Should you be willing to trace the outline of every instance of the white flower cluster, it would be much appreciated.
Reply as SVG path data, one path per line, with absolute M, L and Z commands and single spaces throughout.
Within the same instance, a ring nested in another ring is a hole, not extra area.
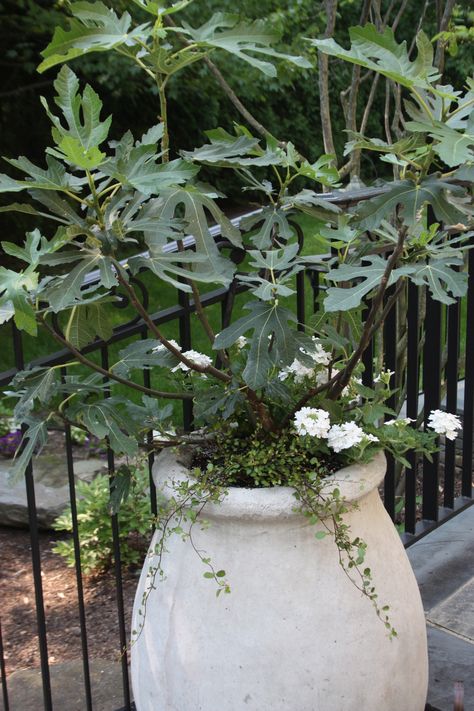
M 166 350 L 168 350 L 166 346 L 164 344 L 160 343 L 154 349 L 153 347 L 153 352 L 160 352 Z M 181 347 L 175 340 L 171 339 L 167 340 L 176 350 L 181 351 Z
M 329 352 L 325 351 L 321 343 L 317 338 L 313 336 L 311 345 L 300 349 L 303 352 L 310 356 L 316 364 L 328 366 L 331 359 L 331 355 Z
M 445 435 L 447 439 L 452 440 L 457 439 L 458 431 L 462 429 L 462 425 L 460 419 L 456 415 L 439 410 L 435 410 L 430 413 L 428 420 L 428 426 L 438 434 Z
M 313 376 L 315 369 L 310 367 L 306 366 L 297 359 L 294 359 L 292 363 L 288 366 L 284 367 L 278 374 L 278 378 L 282 381 L 286 380 L 291 374 L 294 378 L 295 383 L 300 384 L 307 377 Z
M 312 344 L 304 348 L 300 348 L 300 351 L 311 358 L 314 364 L 313 366 L 308 366 L 304 364 L 296 357 L 291 364 L 283 368 L 277 376 L 282 381 L 286 380 L 289 376 L 293 376 L 295 384 L 300 384 L 306 378 L 316 375 L 317 383 L 320 377 L 326 378 L 322 382 L 327 381 L 327 374 L 323 371 L 316 372 L 318 366 L 326 366 L 330 363 L 331 355 L 329 352 L 325 351 L 319 340 L 315 337 L 312 337 Z
M 351 404 L 359 402 L 360 398 L 356 391 L 354 386 L 358 384 L 361 385 L 362 383 L 362 378 L 356 376 L 351 378 L 350 382 L 343 389 L 341 393 L 342 396 L 348 396 L 353 395 L 350 401 Z
M 337 453 L 345 449 L 347 449 L 364 441 L 373 442 L 378 441 L 378 438 L 373 435 L 365 433 L 359 426 L 351 422 L 340 425 L 333 425 L 329 431 L 328 436 L 328 445 L 333 451 Z
M 303 407 L 294 415 L 294 423 L 298 434 L 303 436 L 307 435 L 320 438 L 327 438 L 331 426 L 329 418 L 329 413 L 323 410 L 309 407 Z
M 206 355 L 191 349 L 183 352 L 181 347 L 174 339 L 169 339 L 169 343 L 178 351 L 182 352 L 182 355 L 195 364 L 202 367 L 206 367 L 212 365 L 212 359 Z M 191 369 L 184 363 L 181 362 L 171 369 L 171 372 L 176 372 L 177 370 L 181 370 L 185 372 Z M 160 352 L 168 349 L 165 345 L 161 343 L 152 350 L 155 352 Z
M 206 355 L 191 349 L 182 353 L 182 355 L 195 364 L 202 367 L 206 367 L 212 365 L 212 359 Z M 172 369 L 172 373 L 179 369 L 186 372 L 191 369 L 184 363 L 181 362 Z
M 304 407 L 295 413 L 294 420 L 295 429 L 300 436 L 306 435 L 323 439 L 327 439 L 329 447 L 336 453 L 363 442 L 375 442 L 379 441 L 377 437 L 371 434 L 365 433 L 357 424 L 350 422 L 331 426 L 330 422 L 329 413 L 324 410 L 308 407 Z

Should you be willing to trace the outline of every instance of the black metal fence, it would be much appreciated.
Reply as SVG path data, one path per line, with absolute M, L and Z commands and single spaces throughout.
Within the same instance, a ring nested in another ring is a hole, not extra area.
M 441 442 L 441 449 L 431 462 L 410 455 L 411 469 L 400 472 L 393 461 L 389 461 L 384 490 L 384 503 L 392 519 L 397 522 L 404 543 L 408 546 L 472 503 L 474 404 L 474 250 L 470 250 L 468 260 L 469 283 L 467 297 L 449 306 L 433 301 L 424 289 L 408 285 L 404 310 L 392 310 L 384 325 L 382 342 L 372 343 L 364 357 L 365 372 L 363 378 L 366 384 L 372 383 L 374 356 L 382 350 L 385 368 L 398 372 L 403 412 L 414 420 L 435 409 L 446 409 L 461 415 L 464 427 L 461 446 L 456 442 Z M 48 656 L 47 625 L 42 586 L 40 541 L 37 522 L 33 462 L 25 474 L 37 627 L 41 667 L 44 711 L 52 711 L 53 704 Z M 71 428 L 65 427 L 65 456 L 72 514 L 79 624 L 81 635 L 84 684 L 84 709 L 94 711 L 78 526 Z M 130 691 L 119 534 L 120 516 L 114 515 L 111 519 L 117 613 L 117 648 L 121 661 L 124 711 L 133 709 Z M 155 324 L 178 324 L 180 343 L 184 350 L 192 349 L 192 320 L 195 304 L 187 294 L 177 290 L 176 305 L 156 312 L 152 317 Z M 13 327 L 12 343 L 14 367 L 0 374 L 0 387 L 5 387 L 16 372 L 30 365 L 50 366 L 64 363 L 63 376 L 67 374 L 67 361 L 71 359 L 68 351 L 64 350 L 27 363 L 22 334 Z M 107 343 L 98 340 L 86 347 L 83 352 L 97 354 L 103 367 L 108 368 L 110 349 L 129 338 L 148 338 L 148 326 L 136 318 L 116 328 L 112 337 Z M 297 309 L 299 321 L 303 323 L 318 305 L 318 296 L 324 287 L 318 271 L 312 269 L 297 276 Z M 201 296 L 204 308 L 217 304 L 221 305 L 221 327 L 227 326 L 234 301 L 244 289 L 234 287 L 215 290 Z M 347 207 L 381 190 L 370 190 L 324 195 L 327 199 Z M 0 666 L 4 711 L 10 710 L 4 653 L 0 625 Z M 151 512 L 156 514 L 156 494 L 151 476 L 153 455 L 149 455 Z M 187 399 L 183 404 L 183 423 L 188 429 L 192 422 L 192 405 Z M 107 465 L 110 477 L 114 476 L 114 454 L 108 450 Z M 150 372 L 144 372 L 144 385 L 150 387 Z M 144 302 L 148 301 L 147 289 L 141 284 Z M 192 247 L 193 240 L 189 238 L 187 246 Z

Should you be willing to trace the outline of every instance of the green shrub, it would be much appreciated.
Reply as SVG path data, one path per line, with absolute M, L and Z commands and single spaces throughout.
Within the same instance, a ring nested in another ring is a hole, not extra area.
M 13 413 L 12 408 L 8 407 L 5 402 L 3 398 L 0 398 L 0 436 L 6 435 L 14 430 L 13 417 Z
M 76 482 L 77 510 L 82 569 L 86 574 L 102 572 L 109 568 L 114 562 L 111 517 L 109 479 L 107 475 L 99 475 L 91 482 L 80 481 Z M 119 534 L 121 561 L 123 565 L 127 565 L 140 563 L 145 545 L 151 531 L 152 523 L 148 485 L 148 473 L 146 469 L 136 469 L 133 475 L 129 494 L 120 506 L 119 517 Z M 64 558 L 68 566 L 73 567 L 75 563 L 74 543 L 72 538 L 56 542 L 53 551 Z M 71 507 L 69 506 L 56 520 L 53 526 L 56 531 L 73 532 Z

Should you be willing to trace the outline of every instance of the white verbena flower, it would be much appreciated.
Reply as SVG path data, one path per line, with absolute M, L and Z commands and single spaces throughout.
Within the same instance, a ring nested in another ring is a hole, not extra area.
M 182 353 L 182 355 L 195 364 L 202 367 L 206 367 L 212 365 L 212 359 L 208 356 L 191 349 Z M 191 369 L 184 363 L 181 362 L 172 369 L 172 373 L 180 369 L 183 371 L 187 371 Z
M 364 433 L 364 438 L 366 441 L 373 442 L 378 442 L 380 441 L 378 437 L 372 434 L 368 433 Z
M 452 440 L 457 439 L 458 431 L 462 429 L 462 424 L 460 420 L 456 415 L 439 410 L 435 410 L 430 413 L 428 420 L 428 426 L 434 430 L 437 434 L 445 435 L 447 439 Z
M 239 336 L 236 342 L 237 348 L 240 350 L 244 348 L 248 343 L 248 339 L 244 336 Z
M 307 435 L 319 438 L 327 438 L 330 427 L 329 413 L 321 409 L 306 407 L 304 407 L 295 413 L 294 419 L 294 423 L 297 433 L 302 436 Z
M 161 343 L 152 349 L 153 352 L 160 352 L 166 350 L 168 350 L 166 346 L 164 344 Z M 181 351 L 181 347 L 175 340 L 171 339 L 169 339 L 169 343 L 176 349 L 180 351 Z
M 328 445 L 336 453 L 349 448 L 363 441 L 367 436 L 361 428 L 354 423 L 349 422 L 341 425 L 333 425 L 330 429 L 328 435 Z
M 321 343 L 317 338 L 313 336 L 311 345 L 300 348 L 300 351 L 311 357 L 314 361 L 316 363 L 320 365 L 329 365 L 331 358 L 331 354 L 324 349 Z
M 281 381 L 286 380 L 288 376 L 293 375 L 294 377 L 295 383 L 299 384 L 303 381 L 305 377 L 311 377 L 314 373 L 314 369 L 306 366 L 296 359 L 289 365 L 285 367 L 279 372 L 278 377 Z
M 405 418 L 393 419 L 387 421 L 383 424 L 388 425 L 404 426 L 416 421 L 412 418 L 406 417 Z

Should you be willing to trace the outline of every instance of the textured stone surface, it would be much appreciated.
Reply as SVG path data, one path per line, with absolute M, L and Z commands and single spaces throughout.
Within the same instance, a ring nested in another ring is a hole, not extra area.
M 53 707 L 55 711 L 83 711 L 87 708 L 85 698 L 83 668 L 81 659 L 70 662 L 50 665 Z M 90 670 L 93 704 L 94 711 L 116 711 L 124 706 L 122 687 L 121 664 L 98 659 L 90 660 Z M 8 680 L 9 703 L 11 711 L 40 711 L 43 707 L 43 699 L 41 675 L 40 670 L 21 670 L 11 675 Z M 0 711 L 4 711 L 3 703 L 0 698 Z
M 474 577 L 444 601 L 428 612 L 427 617 L 428 622 L 432 623 L 437 626 L 451 631 L 467 639 L 474 644 Z M 474 662 L 474 645 L 473 647 L 473 664 Z
M 384 460 L 375 460 L 364 468 L 353 466 L 334 475 L 327 488 L 337 480 L 342 496 L 358 500 L 358 509 L 350 508 L 344 521 L 367 542 L 367 565 L 372 569 L 379 600 L 390 604 L 390 618 L 400 638 L 392 642 L 369 601 L 361 595 L 340 568 L 336 547 L 331 537 L 315 541 L 315 530 L 295 508 L 294 498 L 287 487 L 259 490 L 232 489 L 220 506 L 206 506 L 205 517 L 212 525 L 193 528 L 193 547 L 176 535 L 169 537 L 162 563 L 166 576 L 150 593 L 143 616 L 142 595 L 151 583 L 147 576 L 152 560 L 146 560 L 137 592 L 132 629 L 139 629 L 144 617 L 144 629 L 131 650 L 134 693 L 139 711 L 390 711 L 424 711 L 428 674 L 425 621 L 417 585 L 400 539 L 381 502 L 376 488 L 384 473 Z M 173 453 L 166 450 L 155 459 L 155 483 L 170 495 L 159 475 L 177 482 L 187 471 L 172 460 Z M 216 600 L 216 585 L 202 576 L 206 570 L 195 551 L 212 558 L 216 571 L 222 564 L 232 591 Z M 361 476 L 367 484 L 361 489 Z
M 35 496 L 38 516 L 38 523 L 41 528 L 50 528 L 54 520 L 64 509 L 69 502 L 69 490 L 65 454 L 48 453 L 39 456 L 34 463 Z M 0 525 L 23 527 L 28 525 L 28 515 L 25 484 L 23 479 L 13 485 L 8 481 L 9 461 L 0 459 Z M 91 480 L 95 474 L 103 469 L 105 462 L 96 458 L 77 460 L 74 467 L 76 479 Z

